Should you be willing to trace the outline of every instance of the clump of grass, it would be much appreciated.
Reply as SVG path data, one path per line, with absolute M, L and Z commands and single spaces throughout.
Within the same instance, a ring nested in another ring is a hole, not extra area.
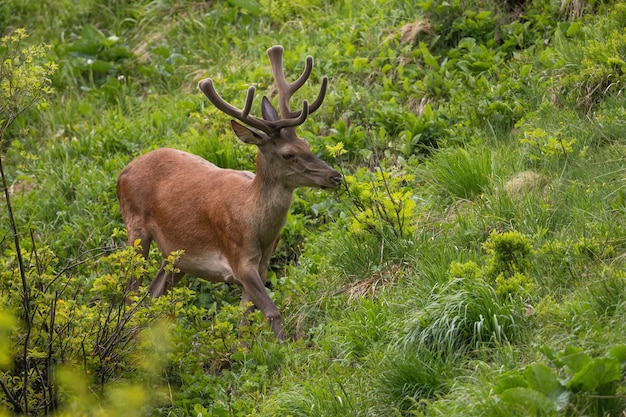
M 406 323 L 406 332 L 398 344 L 407 350 L 419 346 L 426 346 L 431 350 L 442 355 L 465 354 L 486 347 L 493 347 L 505 343 L 521 342 L 524 338 L 527 322 L 521 302 L 510 299 L 503 299 L 492 286 L 481 280 L 455 279 L 442 286 L 434 288 L 424 309 L 415 313 Z
M 404 413 L 419 410 L 424 406 L 423 401 L 434 399 L 447 393 L 455 377 L 461 373 L 462 355 L 443 355 L 439 352 L 431 350 L 425 344 L 411 349 L 394 352 L 387 357 L 383 365 L 383 370 L 379 376 L 380 391 L 388 400 L 391 405 Z
M 488 148 L 454 148 L 440 151 L 428 163 L 434 181 L 447 193 L 457 198 L 470 199 L 480 194 L 489 188 L 492 173 L 491 150 Z

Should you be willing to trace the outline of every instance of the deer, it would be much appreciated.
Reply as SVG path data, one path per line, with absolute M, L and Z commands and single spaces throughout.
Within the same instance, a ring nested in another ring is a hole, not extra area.
M 283 70 L 283 46 L 275 45 L 267 50 L 278 95 L 278 111 L 264 95 L 261 101 L 261 118 L 250 114 L 256 89 L 250 85 L 242 110 L 230 104 L 217 93 L 212 78 L 202 79 L 197 86 L 217 109 L 233 118 L 230 122 L 232 130 L 240 141 L 257 147 L 256 173 L 219 167 L 199 156 L 171 148 L 160 148 L 137 157 L 122 170 L 117 180 L 117 194 L 121 214 L 128 233 L 128 245 L 135 245 L 139 239 L 138 253 L 147 259 L 151 243 L 156 242 L 164 261 L 148 288 L 149 295 L 154 298 L 164 295 L 186 274 L 213 282 L 235 284 L 241 288 L 241 303 L 247 311 L 256 307 L 261 311 L 277 339 L 284 340 L 281 314 L 265 288 L 270 261 L 278 243 L 290 209 L 296 188 L 306 186 L 334 191 L 342 184 L 343 176 L 313 153 L 308 142 L 297 135 L 296 128 L 304 123 L 310 114 L 319 109 L 326 95 L 328 78 L 323 77 L 317 98 L 310 104 L 304 99 L 300 110 L 290 110 L 290 99 L 309 79 L 313 66 L 313 57 L 307 56 L 303 73 L 294 82 L 287 82 Z M 174 268 L 166 268 L 166 258 L 175 251 L 181 251 Z M 129 291 L 138 292 L 142 280 L 132 280 Z

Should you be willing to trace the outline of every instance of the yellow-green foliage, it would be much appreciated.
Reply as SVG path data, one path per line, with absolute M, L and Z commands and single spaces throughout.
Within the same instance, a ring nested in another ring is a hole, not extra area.
M 552 158 L 556 159 L 561 158 L 567 159 L 570 156 L 584 157 L 588 148 L 577 145 L 577 138 L 563 138 L 561 132 L 556 132 L 556 134 L 550 134 L 543 129 L 539 128 L 525 131 L 522 139 L 520 139 L 520 143 L 528 146 L 531 151 L 529 155 L 532 160 L 541 160 L 545 158 Z
M 513 295 L 526 296 L 531 293 L 535 286 L 533 280 L 526 275 L 530 267 L 530 257 L 534 252 L 530 238 L 515 231 L 501 233 L 494 230 L 490 235 L 488 240 L 483 245 L 488 257 L 484 265 L 480 266 L 474 260 L 463 263 L 457 262 L 451 262 L 448 273 L 451 278 L 461 278 L 476 281 L 485 280 L 495 286 L 496 293 L 500 296 L 507 297 Z
M 603 260 L 612 258 L 615 254 L 615 248 L 610 241 L 604 240 L 595 237 L 591 238 L 581 237 L 574 245 L 575 254 L 586 256 L 594 260 Z
M 496 290 L 497 294 L 502 296 L 515 295 L 526 295 L 530 293 L 535 286 L 534 282 L 528 277 L 520 272 L 516 272 L 511 276 L 506 278 L 504 274 L 500 274 L 495 278 L 496 286 Z
M 535 252 L 530 238 L 516 231 L 510 231 L 501 233 L 494 230 L 490 235 L 488 240 L 484 243 L 484 248 L 490 257 L 489 261 L 486 268 L 486 275 L 495 280 L 497 293 L 501 295 L 514 294 L 527 294 L 533 289 L 534 285 L 533 280 L 526 275 L 531 267 L 531 257 Z
M 371 172 L 361 168 L 355 175 L 346 175 L 345 180 L 349 190 L 349 197 L 352 201 L 355 210 L 351 227 L 352 232 L 357 234 L 367 230 L 373 232 L 382 233 L 384 229 L 390 229 L 397 237 L 410 237 L 415 231 L 417 225 L 413 222 L 416 216 L 416 206 L 410 186 L 415 176 L 401 172 L 386 172 L 381 169 Z
M 16 117 L 33 104 L 37 104 L 41 108 L 47 107 L 46 96 L 52 93 L 53 89 L 49 86 L 50 82 L 49 77 L 57 70 L 57 65 L 49 61 L 40 65 L 40 61 L 44 60 L 50 49 L 50 45 L 33 45 L 22 48 L 22 44 L 28 35 L 25 29 L 20 28 L 15 30 L 9 35 L 2 37 L 0 47 L 0 54 L 2 58 L 0 65 L 0 139 L 4 139 L 5 130 L 12 124 Z
M 581 110 L 589 112 L 608 95 L 619 95 L 624 93 L 626 78 L 626 35 L 623 30 L 624 14 L 626 9 L 623 4 L 616 4 L 612 16 L 608 17 L 608 23 L 600 25 L 603 29 L 599 31 L 595 25 L 588 26 L 581 30 L 581 26 L 575 23 L 571 25 L 567 35 L 569 39 L 557 31 L 553 47 L 546 50 L 543 55 L 549 65 L 553 66 L 558 94 Z
M 472 280 L 478 280 L 484 278 L 484 271 L 479 265 L 472 261 L 470 261 L 463 263 L 453 261 L 450 265 L 448 274 L 452 278 L 464 278 Z
M 9 336 L 16 326 L 16 322 L 14 316 L 10 314 L 2 308 L 0 304 L 0 369 L 6 369 L 10 367 L 12 363 L 12 358 L 10 354 L 10 340 Z
M 527 236 L 516 231 L 499 232 L 494 229 L 483 246 L 485 250 L 491 259 L 488 270 L 488 274 L 493 277 L 503 274 L 507 278 L 511 277 L 519 272 L 522 273 L 527 271 L 530 266 L 530 257 L 534 252 L 531 239 Z
M 600 97 L 608 93 L 618 94 L 624 91 L 626 79 L 626 34 L 622 29 L 612 31 L 605 39 L 592 39 L 583 47 L 584 57 L 580 64 L 580 70 L 571 74 L 566 81 L 573 88 L 577 88 L 575 92 L 578 102 L 588 108 L 592 106 Z
M 146 273 L 146 261 L 138 255 L 136 246 L 121 249 L 92 263 L 90 267 L 96 277 L 90 283 L 83 278 L 79 279 L 59 267 L 59 261 L 49 248 L 38 248 L 37 255 L 23 250 L 23 259 L 32 261 L 25 264 L 26 279 L 30 286 L 29 306 L 34 313 L 30 318 L 21 317 L 18 327 L 2 312 L 0 324 L 0 364 L 4 369 L 12 361 L 30 366 L 28 378 L 24 378 L 22 366 L 0 371 L 0 381 L 19 400 L 21 411 L 36 407 L 49 407 L 51 399 L 48 393 L 57 390 L 54 374 L 60 378 L 58 392 L 62 404 L 69 404 L 67 415 L 84 414 L 88 409 L 101 416 L 128 415 L 139 415 L 141 407 L 159 400 L 161 394 L 152 388 L 146 391 L 141 386 L 147 381 L 157 383 L 168 349 L 168 323 L 158 319 L 177 314 L 195 293 L 185 287 L 175 288 L 166 296 L 150 302 L 144 287 L 140 293 L 132 297 L 136 303 L 129 305 L 126 299 L 129 280 L 142 278 Z M 14 254 L 0 258 L 0 311 L 20 311 L 24 302 L 22 285 Z M 102 397 L 91 392 L 90 385 L 104 385 L 108 380 L 117 378 L 120 373 L 128 373 L 135 376 L 124 383 L 107 386 Z M 16 395 L 24 390 L 25 384 L 28 395 L 23 397 Z M 63 364 L 63 369 L 57 371 L 52 364 Z M 16 411 L 15 404 L 0 404 Z

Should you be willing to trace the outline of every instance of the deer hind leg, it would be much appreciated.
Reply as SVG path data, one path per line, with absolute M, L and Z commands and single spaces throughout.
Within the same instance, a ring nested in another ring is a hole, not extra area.
M 161 296 L 165 294 L 181 280 L 184 275 L 184 272 L 172 272 L 166 270 L 166 262 L 164 261 L 161 266 L 150 286 L 148 290 L 152 298 L 156 298 Z

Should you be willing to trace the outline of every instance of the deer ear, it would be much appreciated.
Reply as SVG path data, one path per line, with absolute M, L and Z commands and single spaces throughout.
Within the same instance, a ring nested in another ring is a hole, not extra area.
M 262 107 L 261 105 L 262 115 L 263 119 L 267 121 L 278 121 L 279 119 L 278 113 L 269 100 L 265 95 L 262 100 Z
M 242 125 L 235 121 L 231 119 L 231 125 L 234 132 L 240 140 L 247 144 L 251 144 L 259 146 L 266 142 L 267 138 L 264 134 L 258 133 L 247 127 Z

